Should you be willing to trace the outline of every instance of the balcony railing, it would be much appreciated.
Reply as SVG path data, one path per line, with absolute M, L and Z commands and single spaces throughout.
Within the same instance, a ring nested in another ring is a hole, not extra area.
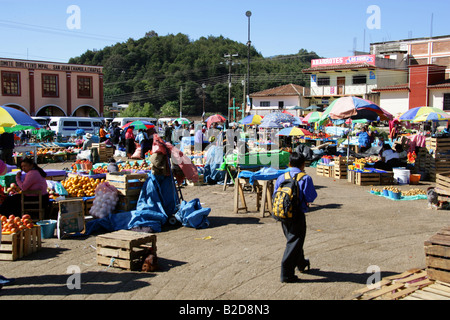
M 362 95 L 371 93 L 377 86 L 376 84 L 363 84 L 359 85 L 334 86 L 328 86 L 310 87 L 310 96 L 326 96 L 349 95 Z

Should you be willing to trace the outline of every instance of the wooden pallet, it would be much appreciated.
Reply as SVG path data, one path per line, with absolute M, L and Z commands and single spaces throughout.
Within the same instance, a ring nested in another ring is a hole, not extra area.
M 108 173 L 106 176 L 106 181 L 107 181 L 118 190 L 119 195 L 128 196 L 135 196 L 140 194 L 143 185 L 147 178 L 147 174 L 114 174 Z
M 373 186 L 380 185 L 381 180 L 380 179 L 380 173 L 369 173 L 359 172 L 355 172 L 355 184 L 356 184 L 360 186 Z
M 41 227 L 37 225 L 32 228 L 23 230 L 13 234 L 3 234 L 2 237 L 0 247 L 0 260 L 10 261 L 14 261 L 24 257 L 41 249 Z
M 97 236 L 96 238 L 97 250 L 97 261 L 99 265 L 104 265 L 132 271 L 140 271 L 144 260 L 150 252 L 150 247 L 152 252 L 156 253 L 156 235 L 152 234 L 131 231 L 129 230 L 121 230 Z
M 347 179 L 348 172 L 347 167 L 347 165 L 335 165 L 334 170 L 334 178 L 337 179 Z
M 367 286 L 361 289 L 354 291 L 352 297 L 355 300 L 397 300 L 402 299 L 419 290 L 434 283 L 427 276 L 427 271 L 420 269 L 411 269 L 411 270 L 395 275 L 383 278 L 382 280 L 377 283 L 370 286 Z
M 429 275 L 430 279 L 437 280 L 450 283 L 450 226 L 440 230 L 426 241 L 425 240 L 424 246 L 426 259 L 427 271 Z

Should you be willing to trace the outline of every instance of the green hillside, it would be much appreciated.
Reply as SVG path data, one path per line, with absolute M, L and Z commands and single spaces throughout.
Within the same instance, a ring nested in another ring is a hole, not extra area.
M 238 57 L 232 57 L 232 85 L 231 96 L 240 104 L 243 98 L 243 81 L 247 73 L 247 45 L 222 37 L 207 36 L 194 41 L 184 34 L 160 36 L 151 30 L 145 37 L 135 40 L 133 39 L 97 50 L 89 50 L 80 56 L 70 59 L 69 63 L 96 65 L 104 67 L 104 84 L 105 104 L 110 106 L 113 102 L 122 103 L 132 103 L 131 113 L 138 111 L 148 114 L 159 115 L 179 114 L 180 97 L 182 95 L 183 115 L 201 115 L 203 108 L 203 93 L 202 84 L 205 84 L 205 109 L 207 113 L 218 113 L 227 114 L 228 96 L 228 82 L 229 64 L 224 55 L 237 53 Z M 320 58 L 316 53 L 301 49 L 296 55 L 287 55 L 265 58 L 252 46 L 251 51 L 251 60 L 250 93 L 289 83 L 304 85 L 307 78 L 300 70 L 310 66 L 311 59 Z

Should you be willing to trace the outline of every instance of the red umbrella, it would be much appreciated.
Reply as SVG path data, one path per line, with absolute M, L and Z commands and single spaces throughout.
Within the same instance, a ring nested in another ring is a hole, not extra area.
M 281 112 L 289 115 L 294 116 L 294 115 L 286 110 L 284 110 Z
M 226 120 L 227 119 L 222 116 L 217 114 L 216 115 L 210 116 L 207 120 L 207 125 L 208 129 L 210 127 L 212 123 L 224 123 Z

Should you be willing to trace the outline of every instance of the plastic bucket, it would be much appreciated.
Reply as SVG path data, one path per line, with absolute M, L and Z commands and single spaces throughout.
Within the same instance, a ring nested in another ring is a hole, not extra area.
M 419 174 L 411 174 L 410 177 L 410 183 L 411 185 L 415 185 L 419 184 L 420 178 L 421 180 L 421 175 Z
M 400 185 L 409 184 L 410 180 L 410 170 L 407 170 L 403 168 L 393 168 L 394 177 L 394 181 L 398 181 L 396 182 Z
M 57 222 L 56 220 L 45 220 L 41 221 L 37 221 L 39 222 L 35 223 L 41 227 L 41 237 L 44 239 L 48 239 L 53 237 L 56 228 Z
M 389 191 L 390 190 L 387 190 L 383 189 L 383 193 L 382 191 L 383 196 L 389 197 L 390 196 Z
M 389 197 L 393 199 L 399 200 L 401 197 L 401 192 L 396 193 L 396 192 L 389 191 Z

